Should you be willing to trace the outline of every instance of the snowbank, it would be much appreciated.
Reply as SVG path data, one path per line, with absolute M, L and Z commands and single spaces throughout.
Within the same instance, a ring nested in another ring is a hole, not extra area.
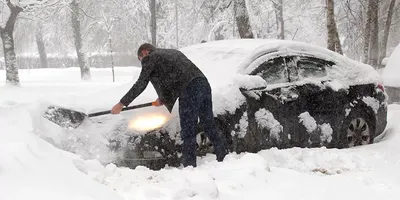
M 99 200 L 122 199 L 110 189 L 101 184 L 96 182 L 76 168 L 74 161 L 80 160 L 78 156 L 60 150 L 34 135 L 32 131 L 31 116 L 25 107 L 10 107 L 8 108 L 0 108 L 0 125 L 1 129 L 0 134 L 0 199 L 5 200 L 20 200 L 32 199 L 51 200 L 56 199 Z
M 400 43 L 391 54 L 383 71 L 382 77 L 384 82 L 384 85 L 387 86 L 396 87 L 400 87 Z

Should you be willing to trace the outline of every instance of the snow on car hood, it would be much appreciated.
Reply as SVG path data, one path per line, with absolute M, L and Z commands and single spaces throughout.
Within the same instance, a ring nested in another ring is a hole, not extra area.
M 391 54 L 387 62 L 387 64 L 383 71 L 382 77 L 383 79 L 384 85 L 394 87 L 400 87 L 400 80 L 399 76 L 400 72 L 400 43 L 396 48 Z

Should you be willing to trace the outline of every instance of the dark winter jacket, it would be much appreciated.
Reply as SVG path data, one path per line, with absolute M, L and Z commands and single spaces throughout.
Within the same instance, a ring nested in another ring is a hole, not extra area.
M 170 112 L 171 112 L 176 101 L 190 81 L 198 77 L 205 77 L 199 68 L 187 58 L 184 54 L 177 50 L 171 49 L 156 49 L 142 59 L 142 69 L 139 78 L 129 91 L 124 96 L 120 101 L 123 105 L 127 106 L 146 89 L 149 81 L 151 82 L 155 89 L 161 102 L 165 105 Z

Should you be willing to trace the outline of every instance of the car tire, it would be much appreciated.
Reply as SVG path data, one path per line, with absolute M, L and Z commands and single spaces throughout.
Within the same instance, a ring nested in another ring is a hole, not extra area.
M 372 145 L 375 133 L 375 123 L 373 119 L 373 115 L 364 109 L 353 109 L 345 119 L 342 126 L 340 138 L 341 144 L 340 146 L 347 148 L 364 145 L 371 144 Z

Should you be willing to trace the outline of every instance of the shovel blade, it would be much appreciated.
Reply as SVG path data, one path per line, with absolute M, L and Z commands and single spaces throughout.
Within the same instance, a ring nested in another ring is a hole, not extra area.
M 74 129 L 81 125 L 83 122 L 87 117 L 88 116 L 84 113 L 65 108 L 54 106 L 49 106 L 45 113 L 44 114 L 44 118 L 45 118 L 54 123 L 62 127 L 67 128 L 72 128 Z

